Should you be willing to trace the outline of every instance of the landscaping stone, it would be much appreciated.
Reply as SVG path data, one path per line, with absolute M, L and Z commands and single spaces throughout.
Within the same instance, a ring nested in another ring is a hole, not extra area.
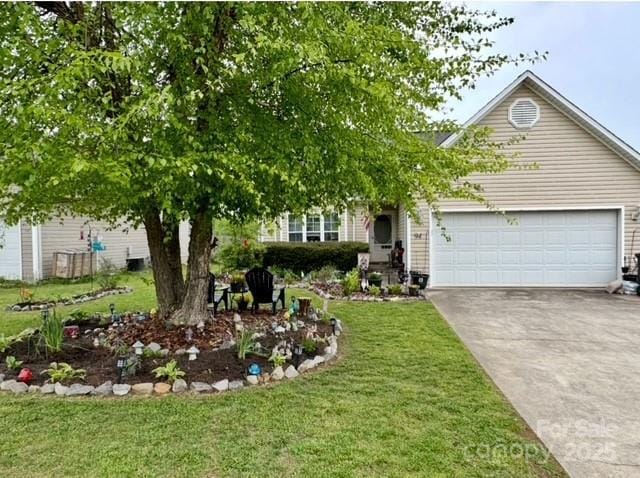
M 306 359 L 298 366 L 297 370 L 299 373 L 303 373 L 315 367 L 315 363 L 314 361 L 310 359 Z
M 124 396 L 128 394 L 129 393 L 131 389 L 131 385 L 127 384 L 114 384 L 112 388 L 112 391 L 114 395 L 119 396 Z
M 284 376 L 284 372 L 283 367 L 279 366 L 275 368 L 271 374 L 271 378 L 274 380 L 279 381 L 283 379 L 285 375 Z
M 291 365 L 285 370 L 284 374 L 286 378 L 291 379 L 298 377 L 300 375 L 299 373 L 293 365 Z
M 218 392 L 228 391 L 229 387 L 229 381 L 228 379 L 224 379 L 214 383 L 211 387 Z
M 236 380 L 229 382 L 229 385 L 228 389 L 231 390 L 236 390 L 244 387 L 244 385 L 243 381 L 239 380 Z
M 162 349 L 161 348 L 160 353 L 163 357 L 167 357 L 169 355 L 170 351 L 167 349 Z
M 172 388 L 173 393 L 182 393 L 186 391 L 187 391 L 188 387 L 186 381 L 182 379 L 178 379 L 173 383 Z
M 8 390 L 9 391 L 15 394 L 22 394 L 27 392 L 28 390 L 28 386 L 26 383 L 22 382 L 18 382 L 14 380 L 11 380 L 9 385 Z M 5 383 L 7 382 L 2 382 Z
M 173 353 L 177 356 L 185 355 L 187 352 L 187 350 L 183 348 L 179 348 Z
M 324 357 L 320 355 L 316 355 L 313 360 L 313 361 L 316 367 L 317 366 L 324 363 L 325 361 Z
M 207 393 L 212 391 L 212 387 L 208 384 L 203 382 L 192 382 L 190 385 L 190 390 L 197 393 Z
M 107 381 L 99 386 L 95 389 L 95 394 L 98 395 L 102 396 L 111 395 L 113 392 L 113 385 L 111 381 Z
M 80 384 L 76 383 L 71 385 L 67 391 L 65 396 L 77 396 L 88 395 L 94 392 L 94 387 L 89 385 Z
M 0 390 L 3 391 L 9 391 L 12 384 L 16 382 L 16 380 L 6 380 L 8 381 L 3 381 L 0 385 Z
M 167 383 L 159 382 L 154 385 L 154 391 L 156 394 L 163 395 L 167 394 L 172 391 L 170 390 L 172 389 L 171 385 Z
M 54 390 L 56 395 L 61 396 L 65 396 L 69 388 L 70 387 L 65 386 L 60 383 L 56 383 L 54 386 Z
M 258 385 L 259 381 L 258 376 L 254 375 L 250 375 L 246 377 L 246 381 L 251 385 Z
M 3 382 L 5 378 L 5 374 L 0 374 L 0 383 L 2 383 Z
M 153 383 L 149 382 L 145 382 L 147 383 L 142 383 L 134 384 L 131 388 L 132 393 L 135 395 L 149 395 L 153 393 L 154 387 Z
M 154 342 L 150 342 L 146 347 L 150 351 L 155 353 L 160 351 L 162 348 L 160 345 Z
M 224 350 L 228 349 L 233 348 L 236 344 L 235 340 L 231 339 L 232 340 L 226 340 L 220 345 L 219 350 Z
M 52 394 L 56 391 L 55 390 L 54 384 L 47 383 L 47 384 L 42 385 L 39 390 L 41 394 Z
M 41 387 L 37 385 L 30 385 L 28 388 L 28 392 L 31 393 L 36 393 L 40 392 Z

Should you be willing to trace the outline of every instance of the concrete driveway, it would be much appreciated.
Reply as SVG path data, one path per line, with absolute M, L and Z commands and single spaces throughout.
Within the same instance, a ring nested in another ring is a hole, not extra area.
M 505 395 L 572 477 L 640 477 L 640 298 L 629 296 L 611 296 L 600 290 L 498 289 L 468 289 L 432 290 L 429 295 L 438 309 Z

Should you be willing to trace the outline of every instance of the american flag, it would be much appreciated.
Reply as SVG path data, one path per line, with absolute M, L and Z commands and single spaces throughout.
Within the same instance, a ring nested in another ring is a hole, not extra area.
M 367 214 L 363 216 L 362 220 L 366 231 L 369 232 L 370 227 L 371 223 L 371 219 L 369 215 Z

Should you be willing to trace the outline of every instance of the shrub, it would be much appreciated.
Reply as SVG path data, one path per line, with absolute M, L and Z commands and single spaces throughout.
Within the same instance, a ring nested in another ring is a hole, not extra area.
M 262 266 L 265 249 L 264 245 L 257 241 L 244 239 L 243 241 L 234 241 L 222 246 L 217 253 L 215 258 L 222 266 L 223 270 L 250 269 L 257 266 Z
M 176 380 L 184 376 L 185 376 L 185 372 L 180 369 L 177 364 L 176 360 L 171 360 L 164 366 L 156 368 L 151 372 L 155 373 L 156 378 L 165 378 L 168 383 L 172 383 Z
M 313 282 L 320 282 L 325 284 L 334 279 L 335 279 L 337 271 L 335 267 L 331 265 L 327 265 L 316 271 L 312 271 L 310 274 L 310 280 Z
M 98 272 L 96 275 L 96 280 L 100 288 L 104 290 L 110 289 L 114 289 L 118 287 L 119 280 L 119 276 L 121 269 L 115 266 L 115 264 L 109 259 L 105 258 L 101 258 L 100 267 Z
M 300 278 L 297 274 L 290 270 L 274 266 L 269 269 L 274 275 L 274 276 L 282 279 L 286 285 L 289 285 L 300 282 Z
M 63 362 L 58 363 L 54 362 L 50 364 L 50 368 L 44 371 L 45 374 L 49 375 L 52 383 L 65 382 L 77 378 L 84 379 L 87 372 L 83 369 L 75 369 L 68 364 Z
M 374 285 L 369 288 L 369 292 L 372 296 L 377 297 L 379 297 L 381 293 L 381 289 L 377 286 Z
M 310 355 L 314 354 L 317 350 L 318 346 L 316 342 L 313 339 L 309 338 L 304 340 L 302 345 L 303 345 L 304 352 Z
M 241 330 L 236 337 L 236 345 L 237 355 L 238 359 L 243 360 L 245 359 L 247 355 L 257 352 L 257 345 L 252 332 L 247 330 Z
M 388 291 L 390 295 L 401 295 L 402 293 L 402 286 L 399 284 L 393 284 L 388 287 Z
M 264 267 L 270 267 L 275 266 L 291 270 L 297 273 L 307 273 L 313 270 L 318 270 L 330 264 L 339 270 L 349 270 L 357 266 L 357 254 L 361 252 L 368 252 L 369 248 L 368 243 L 354 242 L 326 242 L 304 243 L 274 242 L 265 244 L 266 250 L 264 256 Z
M 342 282 L 342 285 L 344 293 L 347 296 L 360 291 L 360 286 L 361 282 L 360 277 L 360 272 L 356 267 L 346 274 L 346 275 Z

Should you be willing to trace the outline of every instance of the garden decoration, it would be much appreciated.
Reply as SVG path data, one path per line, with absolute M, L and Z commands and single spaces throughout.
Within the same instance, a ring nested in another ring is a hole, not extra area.
M 297 344 L 294 346 L 293 353 L 296 368 L 300 366 L 301 358 L 304 352 L 304 349 L 302 344 Z
M 28 368 L 22 368 L 19 373 L 17 377 L 17 380 L 24 383 L 28 385 L 33 379 L 33 375 L 32 371 Z
M 254 362 L 255 363 L 250 364 L 250 365 L 247 370 L 249 375 L 260 376 L 262 372 L 260 365 Z
M 291 305 L 289 309 L 290 316 L 292 319 L 296 317 L 300 309 L 300 305 L 298 301 L 295 297 L 291 297 Z
M 142 356 L 143 354 L 144 345 L 141 341 L 137 340 L 133 345 L 134 351 L 137 356 Z
M 117 383 L 122 383 L 122 380 L 124 375 L 124 371 L 127 366 L 127 357 L 125 356 L 119 356 L 116 361 L 117 375 Z
M 64 336 L 67 337 L 75 339 L 78 338 L 78 337 L 80 333 L 79 326 L 75 325 L 70 325 L 72 326 L 64 326 L 63 331 Z
M 193 332 L 191 328 L 187 328 L 185 332 L 185 338 L 187 342 L 191 343 L 193 340 Z
M 200 351 L 194 344 L 192 347 L 187 350 L 189 361 L 193 361 L 197 359 L 197 357 L 200 352 Z
M 332 329 L 333 336 L 334 335 L 336 335 L 336 332 L 337 320 L 335 317 L 331 317 L 330 322 Z

